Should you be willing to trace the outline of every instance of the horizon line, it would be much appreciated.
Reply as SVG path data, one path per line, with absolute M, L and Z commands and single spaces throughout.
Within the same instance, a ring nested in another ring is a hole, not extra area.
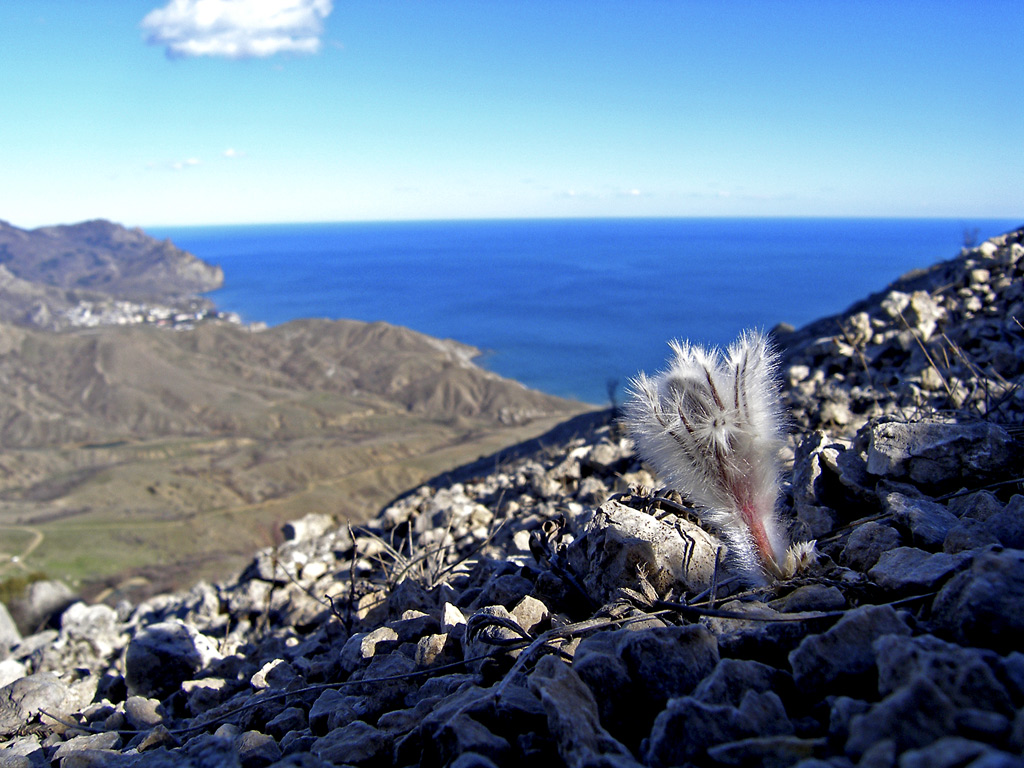
M 814 214 L 754 215 L 636 215 L 580 216 L 489 216 L 340 219 L 326 219 L 237 221 L 213 222 L 127 224 L 111 218 L 100 217 L 54 223 L 45 223 L 34 226 L 21 226 L 0 218 L 0 224 L 28 231 L 52 227 L 73 226 L 95 222 L 105 222 L 131 229 L 190 229 L 228 227 L 281 227 L 290 226 L 423 224 L 444 223 L 472 223 L 600 221 L 793 221 L 825 220 L 838 221 L 952 221 L 973 222 L 996 221 L 1020 221 L 1020 227 L 1024 227 L 1024 216 L 970 215 L 860 215 L 854 214 L 836 215 Z
M 501 216 L 414 218 L 346 219 L 260 221 L 235 221 L 211 223 L 156 223 L 134 225 L 144 229 L 150 228 L 183 229 L 225 227 L 356 225 L 374 224 L 381 225 L 452 223 L 473 223 L 603 221 L 745 221 L 753 220 L 774 221 L 828 220 L 837 221 L 949 221 L 975 222 L 994 221 L 1020 221 L 1019 227 L 1024 227 L 1024 217 L 985 215 L 972 216 L 954 215 L 921 216 L 917 215 L 832 215 L 794 214 L 790 215 L 675 215 L 593 216 Z

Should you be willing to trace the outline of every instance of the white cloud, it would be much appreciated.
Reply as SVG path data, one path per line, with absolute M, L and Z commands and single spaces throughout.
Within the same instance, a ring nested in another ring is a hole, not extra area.
M 231 147 L 229 147 L 222 152 L 222 156 L 229 159 L 233 159 L 245 156 L 245 152 L 237 150 Z
M 168 4 L 147 14 L 141 22 L 149 43 L 166 46 L 168 55 L 189 57 L 200 56 L 219 56 L 231 58 L 264 57 L 283 52 L 310 54 L 320 50 L 324 19 L 332 12 L 332 0 L 172 0 Z

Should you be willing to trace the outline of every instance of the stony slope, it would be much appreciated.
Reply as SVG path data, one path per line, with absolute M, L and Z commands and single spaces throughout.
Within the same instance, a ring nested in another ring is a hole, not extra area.
M 1023 232 L 1015 231 L 932 271 L 943 279 L 882 292 L 839 318 L 789 335 L 783 374 L 794 410 L 795 445 L 783 507 L 799 532 L 818 537 L 820 561 L 793 580 L 750 590 L 699 556 L 714 540 L 679 497 L 663 493 L 605 413 L 582 416 L 534 443 L 447 474 L 390 504 L 369 524 L 349 530 L 315 515 L 289 525 L 284 545 L 261 552 L 238 578 L 131 606 L 73 605 L 59 617 L 59 627 L 20 639 L 9 629 L 8 686 L 0 690 L 1 758 L 14 765 L 206 766 L 457 765 L 694 766 L 926 766 L 1019 767 L 1024 749 L 1024 498 L 1021 494 L 1020 361 L 1024 332 L 1010 323 L 1024 266 Z M 964 352 L 963 369 L 936 359 L 948 338 Z M 860 343 L 848 339 L 850 325 L 868 327 Z M 994 342 L 964 349 L 971 335 Z M 939 373 L 941 391 L 921 384 Z

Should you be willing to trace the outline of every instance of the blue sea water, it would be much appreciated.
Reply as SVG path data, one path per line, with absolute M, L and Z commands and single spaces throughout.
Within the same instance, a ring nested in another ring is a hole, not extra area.
M 1021 225 L 1011 220 L 885 219 L 595 219 L 403 222 L 153 228 L 149 231 L 225 269 L 225 287 L 209 295 L 221 310 L 238 312 L 246 322 L 262 321 L 272 325 L 303 317 L 349 318 L 403 325 L 437 337 L 458 339 L 481 349 L 480 365 L 544 391 L 597 404 L 608 404 L 610 381 L 622 386 L 639 371 L 662 368 L 672 337 L 725 346 L 745 327 L 770 328 L 780 321 L 798 326 L 840 311 L 908 271 L 957 256 L 967 233 L 976 232 L 979 241 Z

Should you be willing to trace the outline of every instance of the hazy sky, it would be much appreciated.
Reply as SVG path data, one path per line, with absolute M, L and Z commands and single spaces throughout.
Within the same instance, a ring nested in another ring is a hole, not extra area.
M 1021 217 L 1024 213 L 1024 5 L 1020 0 L 757 1 L 562 0 L 371 0 L 4 0 L 0 6 L 0 218 L 25 227 L 103 217 L 130 225 L 436 218 L 589 216 L 896 216 Z

